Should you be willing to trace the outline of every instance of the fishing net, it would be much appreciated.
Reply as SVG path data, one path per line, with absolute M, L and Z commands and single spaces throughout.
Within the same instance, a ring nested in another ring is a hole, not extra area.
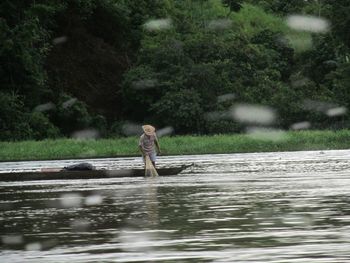
M 145 160 L 145 176 L 149 176 L 153 177 L 158 176 L 158 174 L 151 161 L 148 155 L 146 155 Z

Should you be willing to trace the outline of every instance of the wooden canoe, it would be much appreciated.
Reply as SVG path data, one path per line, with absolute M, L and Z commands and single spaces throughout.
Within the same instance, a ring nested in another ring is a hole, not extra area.
M 132 169 L 110 170 L 96 170 L 78 171 L 74 171 L 51 169 L 44 169 L 41 171 L 1 173 L 0 174 L 0 181 L 13 181 L 36 180 L 46 180 L 69 179 L 83 179 L 106 178 L 133 177 L 145 177 L 145 169 Z M 176 175 L 193 165 L 184 165 L 179 167 L 165 168 L 160 168 L 156 170 L 160 176 L 165 176 Z

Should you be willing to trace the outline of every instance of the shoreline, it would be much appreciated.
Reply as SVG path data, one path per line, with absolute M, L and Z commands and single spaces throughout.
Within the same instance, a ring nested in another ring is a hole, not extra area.
M 162 154 L 157 156 L 157 158 L 170 157 L 203 156 L 212 155 L 216 156 L 225 155 L 256 154 L 260 154 L 267 153 L 265 154 L 274 153 L 286 153 L 309 152 L 311 153 L 316 152 L 321 152 L 319 153 L 334 151 L 349 151 L 350 148 L 343 148 L 341 149 L 315 149 L 295 150 L 273 151 L 262 151 L 242 152 L 220 153 L 203 153 L 181 154 Z M 42 162 L 49 161 L 47 162 L 54 161 L 76 161 L 80 160 L 84 161 L 95 160 L 118 159 L 141 158 L 141 155 L 127 155 L 123 156 L 119 155 L 117 156 L 105 156 L 85 157 L 67 158 L 45 159 L 30 159 L 8 160 L 0 160 L 0 164 L 10 162 L 8 163 L 23 162 L 37 162 L 44 161 Z
M 338 150 L 343 150 L 350 149 L 350 130 L 339 130 L 337 131 L 290 131 L 283 133 L 284 137 L 278 138 L 258 137 L 242 134 L 199 136 L 188 135 L 184 136 L 160 137 L 160 143 L 162 151 L 161 156 L 202 155 L 209 154 L 221 154 L 275 152 L 311 151 Z M 134 158 L 140 156 L 137 148 L 138 136 L 121 138 L 89 140 L 64 139 L 35 141 L 0 142 L 0 162 L 31 161 L 82 159 L 111 158 Z

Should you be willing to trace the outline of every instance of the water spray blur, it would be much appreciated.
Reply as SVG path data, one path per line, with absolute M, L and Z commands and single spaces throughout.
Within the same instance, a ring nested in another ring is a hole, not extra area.
M 248 136 L 253 139 L 257 140 L 268 141 L 278 142 L 287 139 L 287 134 L 285 131 L 278 129 L 270 128 L 252 127 L 248 127 L 246 131 L 247 131 L 247 136 Z
M 65 193 L 67 194 L 62 194 L 61 197 L 60 202 L 61 206 L 65 208 L 80 207 L 82 206 L 83 198 L 80 194 L 74 193 Z
M 212 111 L 214 112 L 209 112 L 204 115 L 204 119 L 208 121 L 223 120 L 227 119 L 228 120 L 232 119 L 231 112 L 229 111 Z
M 329 31 L 330 25 L 329 21 L 323 18 L 313 16 L 301 15 L 291 15 L 286 18 L 286 23 L 294 32 L 289 33 L 286 37 L 289 41 L 296 52 L 302 52 L 311 49 L 313 46 L 313 42 L 312 38 L 311 33 L 325 33 Z
M 235 99 L 236 97 L 237 96 L 233 93 L 227 93 L 229 94 L 224 94 L 217 97 L 217 102 L 220 103 L 228 101 L 231 101 Z
M 92 223 L 85 219 L 79 219 L 71 222 L 70 226 L 72 230 L 72 231 L 77 232 L 85 232 L 89 230 L 90 224 Z
M 60 37 L 54 38 L 52 41 L 53 45 L 57 45 L 65 43 L 68 41 L 68 37 L 66 36 L 62 36 Z
M 347 112 L 347 108 L 345 107 L 337 107 L 329 109 L 326 111 L 326 115 L 330 117 L 335 117 L 345 115 Z
M 174 133 L 174 128 L 170 126 L 162 128 L 158 130 L 157 129 L 157 133 L 156 131 L 158 137 L 161 137 L 170 135 Z
M 300 122 L 292 124 L 290 128 L 293 130 L 303 130 L 311 128 L 311 123 L 307 121 L 303 121 L 305 122 Z
M 142 134 L 142 128 L 140 124 L 130 123 L 132 122 L 128 122 L 122 125 L 122 133 L 127 136 L 131 136 L 140 135 Z
M 171 28 L 172 26 L 172 20 L 168 18 L 164 18 L 166 19 L 159 19 L 151 20 L 145 23 L 143 26 L 147 31 L 158 31 L 167 30 Z
M 56 107 L 54 103 L 50 102 L 48 103 L 42 104 L 35 107 L 34 110 L 34 111 L 43 112 L 55 109 Z
M 224 30 L 229 29 L 232 25 L 232 20 L 228 19 L 217 19 L 219 20 L 214 20 L 210 21 L 208 25 L 208 29 L 215 31 L 220 30 Z
M 276 119 L 277 119 L 277 115 L 276 111 L 272 108 L 267 106 L 250 104 L 236 104 L 231 108 L 231 112 L 232 118 L 238 122 L 249 124 L 271 125 L 271 124 L 275 123 Z
M 76 131 L 73 133 L 72 133 L 71 137 L 75 139 L 96 139 L 100 137 L 100 134 L 98 130 L 94 129 L 86 129 L 84 130 Z
M 22 235 L 3 235 L 2 237 L 1 235 L 1 240 L 3 244 L 10 245 L 19 245 L 23 243 L 24 242 L 23 237 Z
M 76 98 L 72 98 L 68 100 L 63 103 L 62 102 L 62 107 L 64 108 L 68 108 L 74 105 L 77 101 L 77 100 Z
M 101 205 L 103 201 L 104 197 L 98 194 L 93 194 L 95 195 L 91 195 L 85 198 L 84 204 L 88 206 Z
M 335 117 L 345 115 L 347 112 L 347 108 L 343 106 L 340 106 L 334 103 L 330 102 L 319 101 L 315 100 L 305 99 L 302 104 L 303 109 L 310 111 L 313 111 L 322 113 L 330 117 Z
M 329 21 L 323 18 L 313 16 L 297 15 L 291 15 L 286 18 L 286 22 L 289 27 L 295 30 L 300 31 L 305 31 L 315 33 L 324 33 L 328 31 L 330 27 L 330 25 Z
M 132 82 L 132 83 L 131 87 L 137 90 L 144 90 L 153 88 L 157 85 L 158 81 L 155 79 L 143 79 L 145 80 L 141 80 Z

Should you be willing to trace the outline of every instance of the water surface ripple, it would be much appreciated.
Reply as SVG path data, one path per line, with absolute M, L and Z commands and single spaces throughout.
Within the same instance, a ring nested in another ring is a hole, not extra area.
M 79 180 L 61 180 L 10 182 L 0 182 L 0 259 L 1 263 L 30 262 L 170 262 L 340 262 L 350 262 L 350 150 L 334 151 L 293 152 L 160 157 L 158 166 L 170 166 L 185 163 L 195 163 L 194 167 L 177 176 L 150 178 L 122 178 Z M 33 170 L 54 165 L 60 167 L 78 160 L 59 161 L 0 163 L 0 171 Z M 140 167 L 140 158 L 90 159 L 96 166 L 105 168 Z

